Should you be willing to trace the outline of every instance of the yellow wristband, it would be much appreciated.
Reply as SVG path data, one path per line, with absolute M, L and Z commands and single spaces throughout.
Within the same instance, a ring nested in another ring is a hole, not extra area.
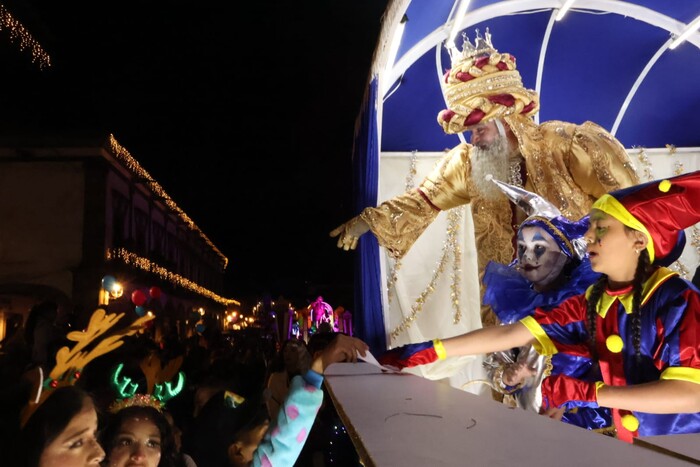
M 596 392 L 595 390 L 596 398 L 596 402 L 598 397 L 598 392 L 600 388 L 605 386 L 605 383 L 601 381 L 596 381 L 595 384 Z
M 446 351 L 442 342 L 440 339 L 434 339 L 433 341 L 434 349 L 438 357 L 438 359 L 442 360 L 446 358 L 447 356 Z

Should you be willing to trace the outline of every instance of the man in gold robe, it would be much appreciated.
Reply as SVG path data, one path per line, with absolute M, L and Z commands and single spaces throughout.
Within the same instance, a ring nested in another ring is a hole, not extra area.
M 587 214 L 593 202 L 604 193 L 640 183 L 623 145 L 603 128 L 592 122 L 576 124 L 553 120 L 537 125 L 531 117 L 539 111 L 539 97 L 535 91 L 524 88 L 513 56 L 495 51 L 488 33 L 473 46 L 465 36 L 463 51 L 453 58 L 453 67 L 445 74 L 444 93 L 449 107 L 438 114 L 438 122 L 449 135 L 471 130 L 471 144 L 461 144 L 449 151 L 417 188 L 388 200 L 376 207 L 365 208 L 361 214 L 333 230 L 330 235 L 338 238 L 338 247 L 346 250 L 355 249 L 360 236 L 370 230 L 393 258 L 400 259 L 440 212 L 469 203 L 472 210 L 480 280 L 487 262 L 491 260 L 507 264 L 514 258 L 514 240 L 521 214 L 489 179 L 501 180 L 538 194 L 552 203 L 569 219 L 577 219 Z M 483 326 L 496 324 L 494 313 L 482 305 L 481 317 Z

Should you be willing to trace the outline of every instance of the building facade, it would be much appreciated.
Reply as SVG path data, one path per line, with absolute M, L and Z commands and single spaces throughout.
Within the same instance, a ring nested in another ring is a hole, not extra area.
M 184 337 L 194 332 L 196 323 L 204 317 L 208 323 L 224 323 L 226 312 L 238 311 L 239 301 L 221 296 L 227 258 L 115 138 L 111 135 L 104 140 L 77 144 L 4 145 L 0 149 L 0 341 L 22 324 L 34 304 L 47 300 L 57 302 L 62 320 L 70 320 L 73 326 L 84 326 L 93 310 L 101 306 L 109 311 L 126 313 L 125 323 L 134 320 L 138 313 L 151 312 L 156 315 L 152 331 L 156 339 L 171 333 Z M 123 289 L 122 297 L 106 294 L 101 285 L 105 277 L 115 278 Z M 137 309 L 132 297 L 146 297 L 143 308 Z

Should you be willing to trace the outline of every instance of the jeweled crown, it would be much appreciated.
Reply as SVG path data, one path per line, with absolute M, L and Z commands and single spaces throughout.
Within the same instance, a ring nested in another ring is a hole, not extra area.
M 475 34 L 474 45 L 470 40 L 466 32 L 462 32 L 462 37 L 463 41 L 462 50 L 458 57 L 458 61 L 466 60 L 468 59 L 492 54 L 497 52 L 492 43 L 489 29 L 487 26 L 484 36 L 481 35 L 478 29 L 475 30 Z M 455 61 L 455 57 L 453 57 L 453 64 Z

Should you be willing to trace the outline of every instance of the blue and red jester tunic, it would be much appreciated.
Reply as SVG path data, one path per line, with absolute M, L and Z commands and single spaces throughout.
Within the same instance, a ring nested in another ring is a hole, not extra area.
M 629 313 L 632 309 L 631 287 L 616 291 L 605 291 L 597 306 L 596 345 L 603 381 L 606 385 L 623 386 L 639 384 L 659 380 L 683 380 L 700 384 L 700 293 L 692 284 L 665 267 L 659 267 L 644 284 L 641 307 L 641 358 L 637 360 L 633 339 L 634 334 Z M 535 347 L 542 354 L 551 355 L 562 352 L 589 357 L 586 309 L 588 293 L 569 298 L 557 307 L 546 311 L 538 309 L 534 315 L 521 320 L 537 340 Z M 636 437 L 700 432 L 700 413 L 659 414 L 613 409 L 613 418 L 619 439 L 630 443 Z

